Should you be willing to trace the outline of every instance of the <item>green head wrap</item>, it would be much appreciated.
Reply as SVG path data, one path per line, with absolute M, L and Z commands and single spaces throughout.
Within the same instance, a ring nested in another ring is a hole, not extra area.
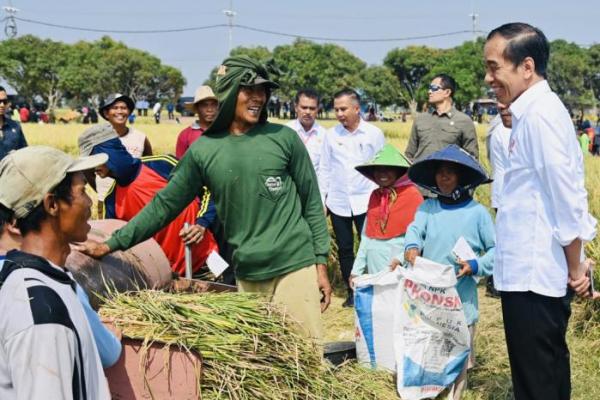
M 273 81 L 269 80 L 269 70 L 273 73 L 277 73 L 272 65 L 263 65 L 247 56 L 233 56 L 224 60 L 217 73 L 217 79 L 215 89 L 215 93 L 219 101 L 219 111 L 214 121 L 204 134 L 211 134 L 226 131 L 231 124 L 234 118 L 235 111 L 238 93 L 241 86 L 251 86 L 264 84 L 267 94 L 267 102 L 270 97 L 271 90 L 279 87 L 279 85 Z M 265 105 L 261 112 L 259 123 L 264 123 L 267 119 L 267 110 Z

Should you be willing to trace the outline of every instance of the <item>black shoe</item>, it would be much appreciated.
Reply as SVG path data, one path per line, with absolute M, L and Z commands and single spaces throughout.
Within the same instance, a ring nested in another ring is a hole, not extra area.
M 345 301 L 342 305 L 342 307 L 348 308 L 350 307 L 354 307 L 354 300 L 353 295 L 348 295 L 347 299 Z
M 500 292 L 495 289 L 492 276 L 491 276 L 487 279 L 486 284 L 486 296 L 489 297 L 496 298 L 500 298 Z

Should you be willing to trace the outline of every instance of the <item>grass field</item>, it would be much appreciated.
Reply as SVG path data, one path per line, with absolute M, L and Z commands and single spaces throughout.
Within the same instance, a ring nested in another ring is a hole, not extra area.
M 500 306 L 499 301 L 485 296 L 480 288 L 480 321 L 477 329 L 476 346 L 477 366 L 469 377 L 469 389 L 465 395 L 464 399 L 502 400 L 511 398 L 510 381 L 510 372 L 506 353 Z M 600 303 L 592 303 L 575 300 L 568 335 L 571 353 L 572 377 L 573 389 L 572 398 L 577 400 L 600 399 L 600 313 Z M 24 130 L 29 144 L 43 144 L 57 147 L 72 154 L 77 154 L 77 137 L 87 126 L 79 124 L 57 125 L 44 125 L 24 124 Z M 169 120 L 157 125 L 147 120 L 138 121 L 135 127 L 147 134 L 153 146 L 155 153 L 174 153 L 175 143 L 177 135 L 192 119 L 186 119 L 180 126 Z M 336 296 L 332 305 L 325 315 L 326 331 L 326 340 L 353 340 L 354 326 L 353 311 L 341 307 L 342 299 Z M 600 158 L 587 157 L 586 162 L 586 184 L 589 194 L 590 212 L 596 216 L 600 216 Z M 388 141 L 402 150 L 405 148 L 410 130 L 410 122 L 376 123 L 385 133 Z M 487 125 L 477 126 L 481 158 L 485 166 L 489 169 L 485 155 L 484 137 Z M 489 184 L 476 190 L 476 198 L 483 204 L 489 207 Z M 597 239 L 586 247 L 588 254 L 597 261 L 600 260 L 600 251 L 599 240 Z M 323 126 L 333 126 L 336 121 L 324 121 Z

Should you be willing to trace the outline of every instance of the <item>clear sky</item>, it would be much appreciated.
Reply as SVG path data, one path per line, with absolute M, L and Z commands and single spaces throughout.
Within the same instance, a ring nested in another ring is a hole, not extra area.
M 528 22 L 542 29 L 550 40 L 561 38 L 584 45 L 600 42 L 600 5 L 598 0 L 545 1 L 539 0 L 495 1 L 457 0 L 436 1 L 332 0 L 232 0 L 233 8 L 237 14 L 233 23 L 296 35 L 359 39 L 402 38 L 469 30 L 473 27 L 470 15 L 474 10 L 479 16 L 479 28 L 488 31 L 504 23 L 516 21 Z M 17 17 L 62 25 L 109 30 L 160 30 L 221 24 L 228 22 L 222 10 L 228 8 L 231 0 L 102 0 L 98 1 L 80 0 L 11 0 L 13 6 L 19 9 Z M 132 47 L 145 50 L 159 57 L 164 63 L 179 68 L 187 79 L 184 95 L 191 95 L 196 87 L 206 79 L 211 69 L 228 55 L 228 29 L 223 27 L 201 31 L 149 34 L 100 33 L 68 30 L 17 21 L 18 35 L 30 34 L 71 43 L 80 40 L 95 40 L 106 34 Z M 415 44 L 444 48 L 452 47 L 472 38 L 472 33 L 463 33 L 444 37 L 403 41 L 359 43 L 336 42 L 370 64 L 380 64 L 390 49 Z M 293 38 L 233 28 L 233 46 L 266 46 L 271 49 L 278 45 L 292 43 Z M 0 38 L 5 39 L 3 28 L 0 23 Z M 10 0 L 0 0 L 0 4 L 7 5 Z

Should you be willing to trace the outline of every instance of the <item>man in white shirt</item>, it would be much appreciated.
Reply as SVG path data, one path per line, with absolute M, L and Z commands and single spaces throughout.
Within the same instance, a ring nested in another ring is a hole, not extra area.
M 0 276 L 0 398 L 4 400 L 21 399 L 65 399 L 104 400 L 110 398 L 108 387 L 92 332 L 82 305 L 76 293 L 76 284 L 64 266 L 70 251 L 70 243 L 85 241 L 91 226 L 86 222 L 90 218 L 92 202 L 85 189 L 86 181 L 82 171 L 94 168 L 106 162 L 108 156 L 101 154 L 76 160 L 59 150 L 43 146 L 32 146 L 10 153 L 0 164 L 0 206 L 12 212 L 23 236 L 20 250 L 13 250 L 7 253 Z
M 320 97 L 318 93 L 312 89 L 302 89 L 297 92 L 295 99 L 295 108 L 297 116 L 295 120 L 288 122 L 287 126 L 295 130 L 304 144 L 310 156 L 315 171 L 318 176 L 319 170 L 319 164 L 322 145 L 326 130 L 316 120 L 319 109 L 319 103 Z
M 506 170 L 496 223 L 497 240 L 494 273 L 495 286 L 501 293 L 504 326 L 516 400 L 529 399 L 570 399 L 570 376 L 569 353 L 565 338 L 570 312 L 570 297 L 567 293 L 567 285 L 580 296 L 589 296 L 588 263 L 582 261 L 582 243 L 594 239 L 596 221 L 588 213 L 587 193 L 584 186 L 583 159 L 568 112 L 545 79 L 549 53 L 549 42 L 540 30 L 524 23 L 509 23 L 496 28 L 488 35 L 484 49 L 486 72 L 485 80 L 492 88 L 501 103 L 510 105 L 512 128 L 509 146 L 509 164 Z
M 488 155 L 492 171 L 492 175 L 493 181 L 491 185 L 491 207 L 497 210 L 499 206 L 501 191 L 502 193 L 505 171 L 508 166 L 509 144 L 512 122 L 512 117 L 508 106 L 498 102 L 497 105 L 498 113 L 494 119 L 490 122 L 488 133 L 486 140 Z
M 502 192 L 505 171 L 508 165 L 508 151 L 512 122 L 512 117 L 507 105 L 497 102 L 498 114 L 491 120 L 486 140 L 487 154 L 491 165 L 493 182 L 491 184 L 491 206 L 496 212 L 499 205 L 501 190 Z M 499 297 L 499 292 L 494 288 L 493 275 L 487 278 L 486 285 L 486 294 L 493 297 Z
M 322 148 L 318 176 L 321 195 L 330 214 L 338 248 L 338 257 L 343 278 L 348 290 L 348 296 L 344 304 L 347 308 L 353 306 L 353 295 L 349 282 L 350 274 L 354 261 L 354 244 L 353 223 L 359 236 L 361 234 L 370 195 L 377 186 L 355 170 L 355 166 L 368 162 L 382 149 L 385 143 L 383 132 L 375 126 L 362 120 L 360 114 L 360 97 L 353 89 L 344 89 L 334 94 L 334 110 L 337 118 L 340 123 L 327 131 Z

